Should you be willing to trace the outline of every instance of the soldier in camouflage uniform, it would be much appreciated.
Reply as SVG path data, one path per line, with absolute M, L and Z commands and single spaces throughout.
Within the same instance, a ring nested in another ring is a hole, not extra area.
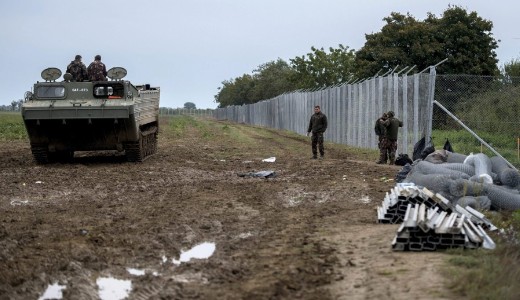
M 383 113 L 381 117 L 376 120 L 375 127 L 374 126 L 375 133 L 378 137 L 378 147 L 380 152 L 380 156 L 378 161 L 375 163 L 380 164 L 386 164 L 388 157 L 387 151 L 385 147 L 386 127 L 384 123 L 387 119 L 387 113 Z
M 394 117 L 394 112 L 392 111 L 387 112 L 388 119 L 382 123 L 386 126 L 386 133 L 384 145 L 385 151 L 387 151 L 390 165 L 393 165 L 395 162 L 397 147 L 397 140 L 399 127 L 403 127 L 403 122 L 398 119 Z
M 80 82 L 88 79 L 87 73 L 87 69 L 84 63 L 82 63 L 81 59 L 82 59 L 81 55 L 76 55 L 74 60 L 67 66 L 66 73 L 70 73 L 72 76 L 72 81 L 76 81 Z
M 87 70 L 88 72 L 88 76 L 90 81 L 105 81 L 106 79 L 107 73 L 105 65 L 101 62 L 101 57 L 100 55 L 96 55 L 94 60 L 89 66 Z
M 312 131 L 312 136 L 311 143 L 312 147 L 313 159 L 317 159 L 318 148 L 319 149 L 320 155 L 320 159 L 323 159 L 324 155 L 324 148 L 323 144 L 324 140 L 323 135 L 327 128 L 328 123 L 326 115 L 321 112 L 320 106 L 316 105 L 314 108 L 314 113 L 311 117 L 308 128 L 307 133 L 307 137 Z

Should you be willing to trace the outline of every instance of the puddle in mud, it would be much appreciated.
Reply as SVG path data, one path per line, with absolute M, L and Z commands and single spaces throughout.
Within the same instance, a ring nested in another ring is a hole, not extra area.
M 98 278 L 96 282 L 98 286 L 99 290 L 99 298 L 102 300 L 113 300 L 124 299 L 128 297 L 131 290 L 131 285 L 132 285 L 130 280 L 120 280 L 112 278 Z M 43 294 L 43 295 L 38 298 L 38 300 L 62 299 L 63 295 L 62 291 L 67 287 L 56 283 L 55 284 L 49 285 Z M 132 269 L 138 271 L 140 270 Z M 144 271 L 141 272 L 144 274 Z
M 201 244 L 200 244 L 187 251 L 182 251 L 179 260 L 172 259 L 172 263 L 178 265 L 182 263 L 183 262 L 187 262 L 193 258 L 198 259 L 205 259 L 210 257 L 214 252 L 216 247 L 215 248 L 215 243 L 206 242 Z M 164 262 L 164 258 L 163 256 L 163 260 Z
M 60 285 L 56 283 L 55 284 L 49 285 L 42 296 L 38 298 L 38 300 L 53 299 L 62 299 L 63 295 L 62 294 L 63 289 L 67 288 L 65 287 L 67 286 Z
M 146 270 L 131 268 L 127 268 L 127 272 L 132 275 L 137 276 L 142 276 L 146 274 Z M 150 273 L 152 274 L 153 276 L 157 276 L 160 274 L 156 271 L 154 271 Z M 163 257 L 163 263 L 165 262 Z M 148 270 L 149 274 L 150 272 L 150 270 Z
M 14 199 L 12 201 L 11 199 L 10 205 L 15 206 L 19 206 L 28 204 L 29 201 L 28 200 Z
M 132 275 L 139 276 L 145 275 L 145 271 L 143 270 L 132 268 L 127 268 L 127 272 Z
M 129 296 L 131 289 L 132 284 L 130 280 L 120 280 L 113 278 L 109 278 L 105 277 L 103 278 L 97 278 L 96 282 L 99 288 L 99 296 L 101 300 L 115 300 L 124 299 Z

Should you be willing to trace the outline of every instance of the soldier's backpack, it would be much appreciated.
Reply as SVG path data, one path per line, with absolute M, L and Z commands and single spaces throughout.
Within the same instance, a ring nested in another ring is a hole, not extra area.
M 407 164 L 411 164 L 414 162 L 409 158 L 408 154 L 406 154 L 400 153 L 396 159 L 395 161 L 395 165 L 405 166 Z

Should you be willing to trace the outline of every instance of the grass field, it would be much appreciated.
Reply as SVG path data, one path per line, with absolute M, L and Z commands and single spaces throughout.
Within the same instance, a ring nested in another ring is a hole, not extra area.
M 443 146 L 447 138 L 452 146 L 455 152 L 467 155 L 471 153 L 483 153 L 490 157 L 495 156 L 496 155 L 475 137 L 465 130 L 434 130 L 432 133 L 432 140 L 436 149 L 442 149 Z M 518 168 L 520 168 L 520 158 L 519 139 L 496 133 L 477 132 L 478 136 L 494 149 L 507 160 Z
M 20 140 L 27 139 L 27 133 L 25 128 L 23 122 L 20 112 L 0 112 L 0 141 Z
M 504 230 L 500 233 L 491 234 L 498 247 L 493 251 L 481 249 L 472 251 L 460 250 L 452 251 L 445 272 L 446 276 L 453 279 L 449 287 L 462 296 L 468 299 L 520 299 L 520 259 L 520 237 L 518 233 L 520 230 L 520 211 L 514 212 L 488 214 L 494 224 L 498 227 Z

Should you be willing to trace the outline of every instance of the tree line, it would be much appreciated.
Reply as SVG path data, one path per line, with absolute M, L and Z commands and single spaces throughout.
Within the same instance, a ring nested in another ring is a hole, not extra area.
M 309 53 L 285 61 L 280 59 L 259 65 L 251 74 L 246 74 L 223 82 L 214 98 L 219 107 L 248 104 L 275 97 L 281 94 L 302 89 L 316 89 L 343 83 L 352 83 L 376 76 L 382 76 L 398 69 L 408 67 L 407 72 L 419 72 L 446 59 L 437 69 L 438 74 L 454 74 L 519 76 L 520 72 L 520 61 L 515 59 L 504 64 L 503 68 L 499 69 L 496 51 L 499 42 L 492 35 L 493 23 L 481 17 L 475 12 L 470 12 L 458 6 L 449 6 L 439 18 L 430 12 L 424 20 L 419 20 L 411 15 L 393 12 L 382 20 L 386 22 L 380 32 L 365 34 L 366 41 L 363 47 L 357 51 L 341 44 L 336 48 L 331 47 L 327 49 L 312 47 Z
M 10 105 L 0 105 L 0 111 L 20 111 L 23 103 L 23 100 L 21 99 L 19 100 L 13 100 Z

